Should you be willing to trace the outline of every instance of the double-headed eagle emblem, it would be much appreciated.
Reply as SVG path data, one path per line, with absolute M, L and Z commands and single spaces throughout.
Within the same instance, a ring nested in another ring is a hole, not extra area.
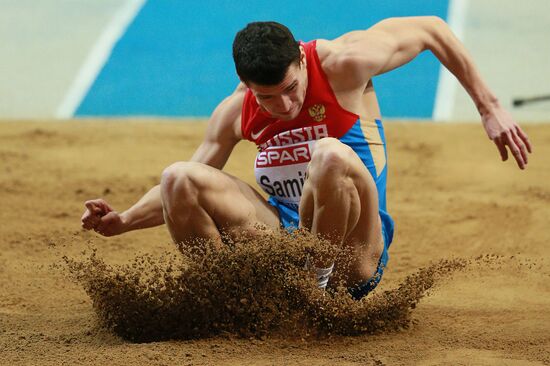
M 322 104 L 316 104 L 314 105 L 308 109 L 309 114 L 316 122 L 320 122 L 326 118 L 325 110 L 325 106 Z

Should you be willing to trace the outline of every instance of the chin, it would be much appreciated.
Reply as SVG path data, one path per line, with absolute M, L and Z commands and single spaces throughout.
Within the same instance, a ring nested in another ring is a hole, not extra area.
M 288 121 L 293 119 L 297 116 L 291 115 L 282 115 L 278 116 L 278 119 L 285 121 Z
M 297 110 L 292 112 L 292 113 L 280 115 L 276 118 L 278 118 L 281 120 L 286 121 L 291 120 L 295 118 L 299 115 L 300 111 L 300 109 L 295 109 Z

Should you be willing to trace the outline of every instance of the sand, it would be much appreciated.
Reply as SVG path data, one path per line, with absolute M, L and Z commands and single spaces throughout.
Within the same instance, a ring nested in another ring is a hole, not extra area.
M 123 273 L 121 267 L 135 262 L 136 255 L 150 255 L 153 259 L 182 256 L 172 244 L 164 226 L 106 239 L 80 229 L 80 217 L 87 199 L 103 197 L 121 211 L 134 202 L 158 181 L 163 167 L 177 160 L 188 159 L 200 141 L 205 127 L 203 123 L 176 123 L 167 121 L 5 122 L 0 124 L 0 365 L 269 365 L 269 364 L 297 364 L 298 365 L 550 365 L 550 125 L 524 125 L 535 147 L 526 171 L 520 171 L 513 162 L 501 163 L 494 147 L 478 124 L 448 124 L 390 122 L 385 124 L 389 151 L 388 207 L 396 222 L 396 234 L 390 250 L 390 262 L 378 290 L 361 303 L 335 308 L 347 310 L 342 319 L 349 321 L 349 311 L 365 316 L 365 308 L 383 311 L 375 316 L 389 323 L 350 333 L 356 335 L 341 335 L 351 328 L 345 321 L 340 332 L 325 325 L 300 323 L 304 328 L 267 327 L 258 331 L 249 327 L 245 333 L 236 328 L 251 318 L 241 317 L 235 328 L 220 327 L 217 332 L 206 331 L 191 338 L 133 343 L 125 333 L 104 326 L 105 319 L 85 282 L 72 280 L 63 257 L 87 264 L 94 247 L 96 257 L 112 270 L 105 282 Z M 255 146 L 245 143 L 239 144 L 226 170 L 253 184 L 252 168 Z M 431 268 L 444 269 L 434 275 L 434 286 L 410 298 L 411 302 L 402 306 L 383 305 L 383 299 L 404 299 L 403 283 L 420 278 L 416 283 L 426 285 Z M 171 315 L 161 308 L 155 314 L 160 329 Z M 307 306 L 323 305 L 313 291 L 301 299 L 308 298 Z M 460 270 L 445 270 L 445 263 L 470 263 Z M 244 309 L 252 308 L 247 299 L 235 299 Z M 244 252 L 227 251 L 224 255 L 254 255 Z M 263 294 L 260 304 L 271 304 Z M 189 338 L 189 334 L 174 333 L 179 338 Z M 144 319 L 142 313 L 128 319 Z M 161 267 L 171 260 L 160 259 Z

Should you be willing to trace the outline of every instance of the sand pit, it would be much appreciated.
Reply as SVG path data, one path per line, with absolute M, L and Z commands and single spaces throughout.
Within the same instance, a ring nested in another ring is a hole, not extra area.
M 236 260 L 252 257 L 257 268 L 244 261 L 234 291 L 221 291 L 218 303 L 210 290 L 202 294 L 210 305 L 189 303 L 190 296 L 176 297 L 180 287 L 202 292 L 201 287 L 180 286 L 186 274 L 213 287 L 220 278 L 200 276 L 204 268 L 217 268 L 215 260 L 190 267 L 172 244 L 163 226 L 107 239 L 79 229 L 84 200 L 104 196 L 116 209 L 123 210 L 159 181 L 160 171 L 173 161 L 188 159 L 204 133 L 204 123 L 88 121 L 59 123 L 0 123 L 0 364 L 18 365 L 101 364 L 126 365 L 218 365 L 294 364 L 303 365 L 550 365 L 550 168 L 550 125 L 525 125 L 535 149 L 526 171 L 520 171 L 512 162 L 500 163 L 497 151 L 477 124 L 441 125 L 418 123 L 386 123 L 389 154 L 388 206 L 397 224 L 388 267 L 377 291 L 359 304 L 346 302 L 344 298 L 320 296 L 299 278 L 299 266 L 281 261 L 273 267 L 274 281 L 261 281 L 278 255 L 299 259 L 299 245 L 282 251 L 272 244 L 287 239 L 264 239 L 261 255 L 239 245 L 215 258 Z M 226 170 L 253 184 L 252 165 L 255 147 L 244 142 L 238 146 Z M 132 284 L 136 274 L 146 274 L 156 267 L 165 279 L 149 282 L 153 287 Z M 65 255 L 73 265 L 73 280 L 69 279 Z M 257 280 L 248 282 L 247 271 L 257 270 Z M 125 328 L 106 328 L 109 319 Z M 222 314 L 220 303 L 232 305 Z M 194 319 L 182 315 L 197 313 Z M 187 327 L 186 320 L 197 329 Z

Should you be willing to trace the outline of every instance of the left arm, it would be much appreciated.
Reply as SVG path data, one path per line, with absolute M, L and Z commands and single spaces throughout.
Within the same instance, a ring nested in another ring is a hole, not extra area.
M 338 54 L 339 63 L 352 73 L 352 79 L 356 82 L 366 84 L 372 77 L 392 70 L 407 63 L 426 50 L 430 50 L 451 73 L 453 73 L 471 97 L 479 112 L 485 129 L 489 137 L 497 145 L 503 161 L 508 159 L 507 147 L 513 155 L 519 167 L 523 170 L 528 160 L 527 154 L 531 152 L 531 146 L 527 136 L 514 120 L 508 111 L 503 108 L 481 77 L 470 56 L 463 45 L 452 32 L 446 23 L 438 17 L 411 17 L 407 18 L 392 18 L 381 21 L 367 30 L 347 33 L 334 41 L 335 46 L 342 50 Z

